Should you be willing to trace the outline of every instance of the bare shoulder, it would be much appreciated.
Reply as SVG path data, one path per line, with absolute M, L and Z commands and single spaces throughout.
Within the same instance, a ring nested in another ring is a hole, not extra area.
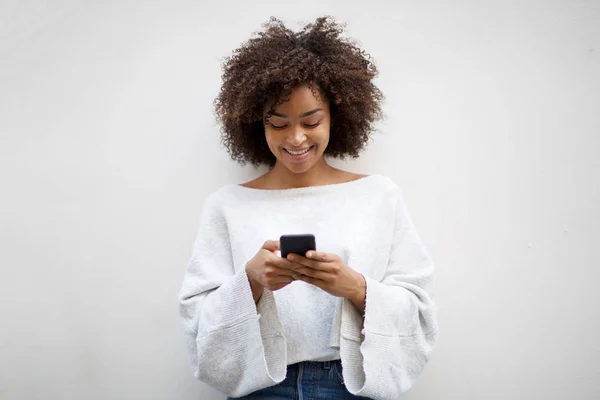
M 253 180 L 239 184 L 239 185 L 247 188 L 258 189 L 263 189 L 264 187 L 264 179 L 265 175 L 263 175 Z
M 340 175 L 337 181 L 340 183 L 348 182 L 360 179 L 369 176 L 366 174 L 361 174 L 355 173 L 348 171 L 339 170 Z
M 331 184 L 344 183 L 360 179 L 368 176 L 369 175 L 355 173 L 353 172 L 336 169 L 331 176 L 329 180 Z M 267 189 L 271 188 L 267 181 L 267 173 L 250 181 L 239 184 L 239 185 L 247 188 L 256 189 Z

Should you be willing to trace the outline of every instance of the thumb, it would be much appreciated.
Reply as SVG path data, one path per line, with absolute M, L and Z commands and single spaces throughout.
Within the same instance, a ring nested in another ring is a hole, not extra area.
M 280 244 L 278 240 L 276 241 L 272 240 L 268 240 L 263 244 L 262 248 L 273 252 L 279 250 L 280 250 Z

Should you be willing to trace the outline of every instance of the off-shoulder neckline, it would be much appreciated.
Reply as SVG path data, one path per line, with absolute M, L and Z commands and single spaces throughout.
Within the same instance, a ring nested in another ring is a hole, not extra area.
M 237 190 L 251 193 L 274 194 L 296 194 L 312 192 L 319 192 L 332 190 L 356 186 L 381 176 L 378 174 L 372 174 L 348 181 L 319 185 L 293 188 L 275 189 L 262 189 L 243 186 L 238 184 L 227 185 Z

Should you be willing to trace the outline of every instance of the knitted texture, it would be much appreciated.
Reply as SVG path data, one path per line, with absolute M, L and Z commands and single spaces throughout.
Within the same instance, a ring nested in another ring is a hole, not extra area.
M 393 181 L 383 175 L 373 175 L 354 181 L 329 185 L 277 190 L 252 189 L 236 185 L 226 185 L 210 195 L 204 203 L 197 236 L 179 296 L 181 314 L 194 376 L 231 397 L 239 397 L 278 383 L 284 379 L 287 365 L 302 361 L 321 361 L 342 359 L 344 383 L 350 393 L 370 398 L 396 400 L 413 386 L 428 361 L 437 341 L 437 309 L 433 299 L 434 266 L 411 221 L 399 188 Z M 276 292 L 266 290 L 255 306 L 244 266 L 257 252 L 266 240 L 278 240 L 281 234 L 310 233 L 315 234 L 318 251 L 337 254 L 350 267 L 363 274 L 367 282 L 365 318 L 349 300 L 335 297 L 305 282 L 296 281 Z

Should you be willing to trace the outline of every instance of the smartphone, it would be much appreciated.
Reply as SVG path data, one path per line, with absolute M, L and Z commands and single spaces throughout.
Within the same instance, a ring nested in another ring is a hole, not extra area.
M 286 258 L 288 254 L 292 253 L 300 255 L 305 256 L 307 251 L 312 250 L 316 250 L 316 245 L 315 236 L 312 234 L 292 234 L 288 235 L 282 235 L 280 238 L 280 249 L 282 258 Z

